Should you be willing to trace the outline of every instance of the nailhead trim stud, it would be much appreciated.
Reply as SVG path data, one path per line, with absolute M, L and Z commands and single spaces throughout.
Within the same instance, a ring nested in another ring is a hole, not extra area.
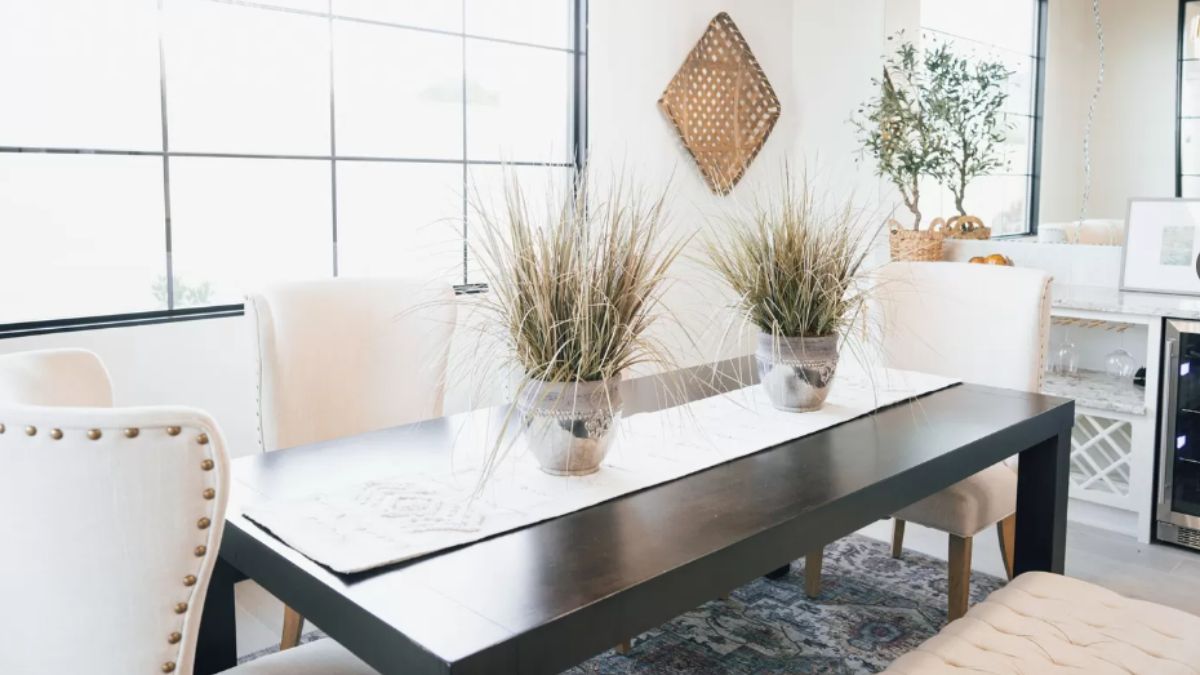
M 102 433 L 100 429 L 90 429 L 87 433 L 87 438 L 94 441 L 98 440 L 102 437 Z

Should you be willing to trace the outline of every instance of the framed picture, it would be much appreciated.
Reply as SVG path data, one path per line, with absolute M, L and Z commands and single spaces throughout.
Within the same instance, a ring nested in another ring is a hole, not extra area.
M 1200 199 L 1130 199 L 1122 261 L 1121 290 L 1192 295 L 1200 295 Z

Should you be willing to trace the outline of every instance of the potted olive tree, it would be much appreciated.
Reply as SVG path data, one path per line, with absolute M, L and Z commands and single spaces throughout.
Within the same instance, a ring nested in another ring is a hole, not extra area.
M 852 122 L 857 127 L 861 149 L 875 160 L 877 174 L 888 179 L 897 189 L 905 206 L 913 216 L 911 229 L 894 220 L 889 222 L 891 256 L 898 260 L 940 260 L 944 233 L 932 228 L 922 231 L 921 184 L 924 177 L 940 177 L 945 171 L 948 150 L 943 136 L 930 108 L 930 85 L 920 51 L 910 42 L 903 42 L 894 54 L 887 56 L 880 78 L 872 80 L 879 93 L 862 104 Z
M 946 237 L 988 239 L 991 231 L 977 216 L 969 214 L 964 203 L 967 189 L 972 180 L 1005 166 L 1002 148 L 1010 128 L 1002 109 L 1008 97 L 1008 82 L 1012 72 L 1001 62 L 979 58 L 968 58 L 955 53 L 948 44 L 943 43 L 925 54 L 925 63 L 929 100 L 926 113 L 946 148 L 943 171 L 938 172 L 939 183 L 953 195 L 957 214 L 947 220 Z
M 627 369 L 645 363 L 662 365 L 667 359 L 646 331 L 662 312 L 661 303 L 668 268 L 681 251 L 682 243 L 665 237 L 664 195 L 648 199 L 627 177 L 613 177 L 604 188 L 589 187 L 583 174 L 568 187 L 547 184 L 533 207 L 527 199 L 530 189 L 508 170 L 503 198 L 497 208 L 475 199 L 476 222 L 472 245 L 489 289 L 481 300 L 484 313 L 509 363 L 521 372 L 514 405 L 521 432 L 544 472 L 559 475 L 579 475 L 597 472 L 610 446 L 621 411 L 620 381 Z M 484 470 L 485 479 L 501 452 L 497 446 Z
M 828 202 L 818 197 L 805 171 L 797 182 L 785 167 L 780 183 L 755 199 L 748 207 L 728 212 L 705 242 L 710 264 L 734 292 L 745 319 L 759 330 L 756 357 L 760 380 L 772 404 L 778 409 L 797 412 L 816 410 L 823 405 L 836 372 L 840 339 L 862 308 L 864 298 L 859 276 L 875 232 L 869 217 L 850 200 Z

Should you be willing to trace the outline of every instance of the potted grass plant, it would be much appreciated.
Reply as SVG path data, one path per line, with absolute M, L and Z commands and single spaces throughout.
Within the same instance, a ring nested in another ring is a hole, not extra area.
M 710 264 L 734 293 L 746 321 L 758 328 L 756 358 L 760 380 L 772 404 L 778 409 L 799 412 L 817 410 L 824 405 L 838 365 L 839 340 L 862 309 L 864 297 L 859 277 L 874 234 L 869 218 L 849 199 L 834 203 L 819 199 L 805 171 L 797 181 L 785 167 L 778 189 L 754 200 L 748 207 L 728 212 L 716 228 L 720 234 L 706 237 L 706 248 Z
M 482 305 L 508 359 L 521 375 L 514 398 L 521 431 L 544 472 L 559 475 L 582 475 L 597 471 L 608 451 L 621 410 L 620 378 L 631 368 L 643 364 L 665 364 L 667 354 L 647 332 L 661 313 L 668 268 L 681 251 L 682 243 L 669 240 L 665 233 L 664 193 L 651 199 L 624 176 L 613 177 L 604 188 L 590 187 L 586 172 L 567 188 L 546 184 L 544 194 L 530 201 L 531 188 L 507 170 L 502 202 L 497 209 L 476 202 L 477 225 L 473 231 L 473 248 L 489 287 Z

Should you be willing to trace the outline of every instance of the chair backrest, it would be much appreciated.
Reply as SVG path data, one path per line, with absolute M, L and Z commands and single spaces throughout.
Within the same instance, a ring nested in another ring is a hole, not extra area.
M 111 408 L 44 407 L 0 403 L 0 514 L 0 542 L 4 542 L 0 572 L 0 672 L 32 675 L 83 672 L 111 675 L 138 673 L 192 673 L 203 602 L 221 540 L 229 480 L 227 453 L 218 427 L 204 412 L 182 407 Z
M 1041 389 L 1050 329 L 1050 275 L 1039 270 L 964 263 L 916 262 L 889 264 L 879 271 L 879 285 L 874 289 L 875 320 L 886 364 L 891 367 L 939 374 L 979 384 L 1029 391 Z
M 454 292 L 450 285 L 410 279 L 339 279 L 281 284 L 247 297 L 246 312 L 256 331 L 258 345 L 260 442 L 267 451 L 342 437 L 442 415 L 448 355 L 455 321 Z
M 112 387 L 108 372 L 98 356 L 92 352 L 80 349 L 50 349 L 0 355 L 0 403 L 18 403 L 28 405 L 102 407 L 110 407 L 113 402 Z

